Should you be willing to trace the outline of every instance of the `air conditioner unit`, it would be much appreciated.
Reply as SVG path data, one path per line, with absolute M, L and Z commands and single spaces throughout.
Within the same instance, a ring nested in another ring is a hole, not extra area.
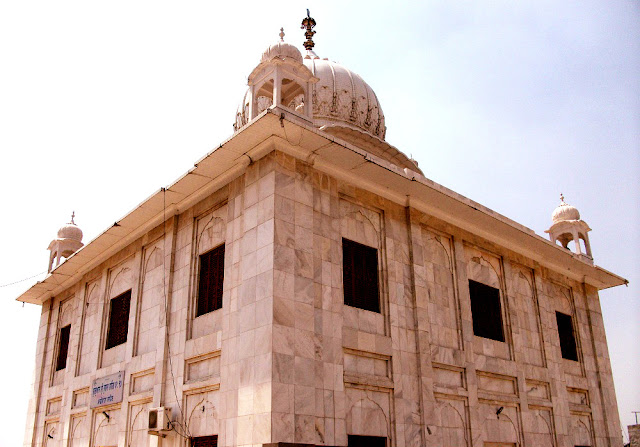
M 163 432 L 171 431 L 171 408 L 163 407 L 159 407 L 157 408 L 153 408 L 149 410 L 148 425 L 148 432 L 151 434 L 159 434 Z

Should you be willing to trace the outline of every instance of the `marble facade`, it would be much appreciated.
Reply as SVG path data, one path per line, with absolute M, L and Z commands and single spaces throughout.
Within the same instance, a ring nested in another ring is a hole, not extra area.
M 533 232 L 423 177 L 415 162 L 385 142 L 349 129 L 315 129 L 310 117 L 282 105 L 275 93 L 272 105 L 259 113 L 250 104 L 238 119 L 238 132 L 171 186 L 158 193 L 66 261 L 18 299 L 42 305 L 34 385 L 24 446 L 141 446 L 188 447 L 191 438 L 218 435 L 218 445 L 227 447 L 348 446 L 349 435 L 384 437 L 387 447 L 620 446 L 620 428 L 598 290 L 624 283 L 623 279 L 540 237 Z M 378 254 L 380 313 L 344 305 L 342 237 L 375 248 Z M 198 257 L 222 243 L 225 247 L 222 308 L 197 317 Z M 499 289 L 504 342 L 473 334 L 469 279 Z M 110 300 L 130 290 L 131 302 L 126 343 L 105 350 Z M 92 381 L 124 370 L 123 401 L 90 408 Z M 562 359 L 555 311 L 572 316 L 579 360 Z M 171 408 L 171 429 L 159 436 L 147 431 L 150 408 Z M 60 328 L 72 325 L 66 367 L 56 371 Z M 270 48 L 268 57 L 291 57 L 288 70 L 302 69 L 301 56 L 283 43 Z M 259 68 L 268 74 L 274 63 L 274 80 L 282 81 L 277 63 L 264 56 Z M 382 113 L 376 101 L 379 117 L 375 135 L 384 135 Z M 316 79 L 305 68 L 305 89 Z M 371 125 L 365 116 L 357 124 L 364 128 Z M 358 108 L 344 107 L 346 119 Z M 270 80 L 276 93 L 282 86 Z
M 38 347 L 38 392 L 25 445 L 189 445 L 177 432 L 193 436 L 217 434 L 222 446 L 259 446 L 276 443 L 346 446 L 348 433 L 385 437 L 392 446 L 558 445 L 617 445 L 617 416 L 597 290 L 542 267 L 520 255 L 432 217 L 320 172 L 304 161 L 277 150 L 252 163 L 243 175 L 182 214 L 176 215 L 87 274 L 84 279 L 44 304 Z M 375 313 L 343 305 L 340 249 L 342 236 L 378 248 L 381 264 L 381 313 Z M 223 242 L 226 246 L 223 308 L 195 318 L 194 297 L 197 255 Z M 478 280 L 501 290 L 506 341 L 499 342 L 472 335 L 467 279 Z M 104 351 L 107 300 L 128 289 L 133 291 L 128 343 Z M 89 409 L 86 394 L 93 378 L 126 370 L 125 398 L 115 406 Z M 555 323 L 555 309 L 572 315 L 576 321 L 580 361 L 562 360 Z M 148 408 L 162 405 L 170 407 L 183 426 L 162 440 L 145 431 Z M 66 369 L 54 371 L 57 332 L 68 323 L 73 328 Z

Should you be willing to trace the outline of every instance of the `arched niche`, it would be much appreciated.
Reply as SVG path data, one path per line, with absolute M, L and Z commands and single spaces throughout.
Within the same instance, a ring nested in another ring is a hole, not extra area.
M 354 403 L 347 414 L 346 419 L 347 434 L 370 436 L 381 437 L 387 437 L 388 433 L 388 424 L 387 417 L 381 406 L 369 398 L 365 396 Z

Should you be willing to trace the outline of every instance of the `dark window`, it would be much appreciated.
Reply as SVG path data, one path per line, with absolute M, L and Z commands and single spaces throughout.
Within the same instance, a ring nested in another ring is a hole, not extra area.
M 58 371 L 66 368 L 66 364 L 68 352 L 68 348 L 70 335 L 70 327 L 72 326 L 68 325 L 60 329 L 59 347 L 57 360 L 56 367 L 56 371 Z
M 124 343 L 127 341 L 128 325 L 130 308 L 131 294 L 131 289 L 115 298 L 111 299 L 110 305 L 109 324 L 107 336 L 106 350 Z
M 576 341 L 574 335 L 572 321 L 572 317 L 563 313 L 556 312 L 556 316 L 561 350 L 562 357 L 569 360 L 578 361 Z
M 386 438 L 384 437 L 363 436 L 355 435 L 348 435 L 348 447 L 386 447 Z
M 360 244 L 343 238 L 343 274 L 344 304 L 366 310 L 376 312 L 380 312 L 378 284 L 378 266 L 377 249 Z
M 214 435 L 210 436 L 197 437 L 191 438 L 191 447 L 217 447 L 218 435 Z
M 222 307 L 223 284 L 224 274 L 224 263 L 225 247 L 224 244 L 200 256 L 200 266 L 196 315 L 197 316 L 203 315 Z
M 504 342 L 504 335 L 502 323 L 500 296 L 499 290 L 493 287 L 471 280 L 469 280 L 469 289 L 470 293 L 473 327 L 474 335 L 498 341 Z

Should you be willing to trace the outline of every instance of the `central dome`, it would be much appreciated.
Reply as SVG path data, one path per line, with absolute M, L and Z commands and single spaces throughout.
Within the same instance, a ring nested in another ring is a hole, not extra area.
M 302 53 L 294 46 L 284 42 L 284 30 L 280 31 L 280 40 L 266 49 L 263 53 L 259 63 L 248 76 L 248 88 L 236 113 L 234 129 L 238 131 L 266 110 L 277 107 L 286 108 L 318 129 L 398 166 L 422 174 L 416 162 L 385 141 L 386 125 L 382 108 L 374 91 L 359 75 L 340 64 L 318 56 L 313 50 L 315 44 L 313 40 L 315 21 L 307 16 L 302 23 L 307 40 L 304 45 L 306 51 Z
M 293 79 L 283 78 L 282 87 L 283 97 L 279 99 L 282 105 L 299 112 L 306 110 L 315 127 L 335 132 L 355 132 L 384 141 L 386 132 L 385 119 L 378 99 L 372 88 L 357 74 L 342 65 L 324 58 L 320 59 L 312 49 L 308 48 L 304 57 L 296 47 L 284 41 L 284 33 L 281 28 L 279 41 L 269 46 L 262 54 L 259 65 L 255 68 L 249 78 L 250 85 L 237 112 L 234 127 L 237 131 L 253 118 L 275 103 L 272 92 L 274 83 L 268 80 L 269 66 L 289 67 L 295 73 L 308 72 L 308 84 L 306 100 L 311 103 L 311 107 L 304 107 L 306 90 Z M 252 92 L 251 83 L 260 87 Z M 267 79 L 262 84 L 260 79 Z
M 384 140 L 386 131 L 384 116 L 379 102 L 375 93 L 367 83 L 357 74 L 335 62 L 318 58 L 313 51 L 308 51 L 303 63 L 319 81 L 312 85 L 312 100 L 313 120 L 316 127 L 331 126 L 344 126 L 354 128 Z

